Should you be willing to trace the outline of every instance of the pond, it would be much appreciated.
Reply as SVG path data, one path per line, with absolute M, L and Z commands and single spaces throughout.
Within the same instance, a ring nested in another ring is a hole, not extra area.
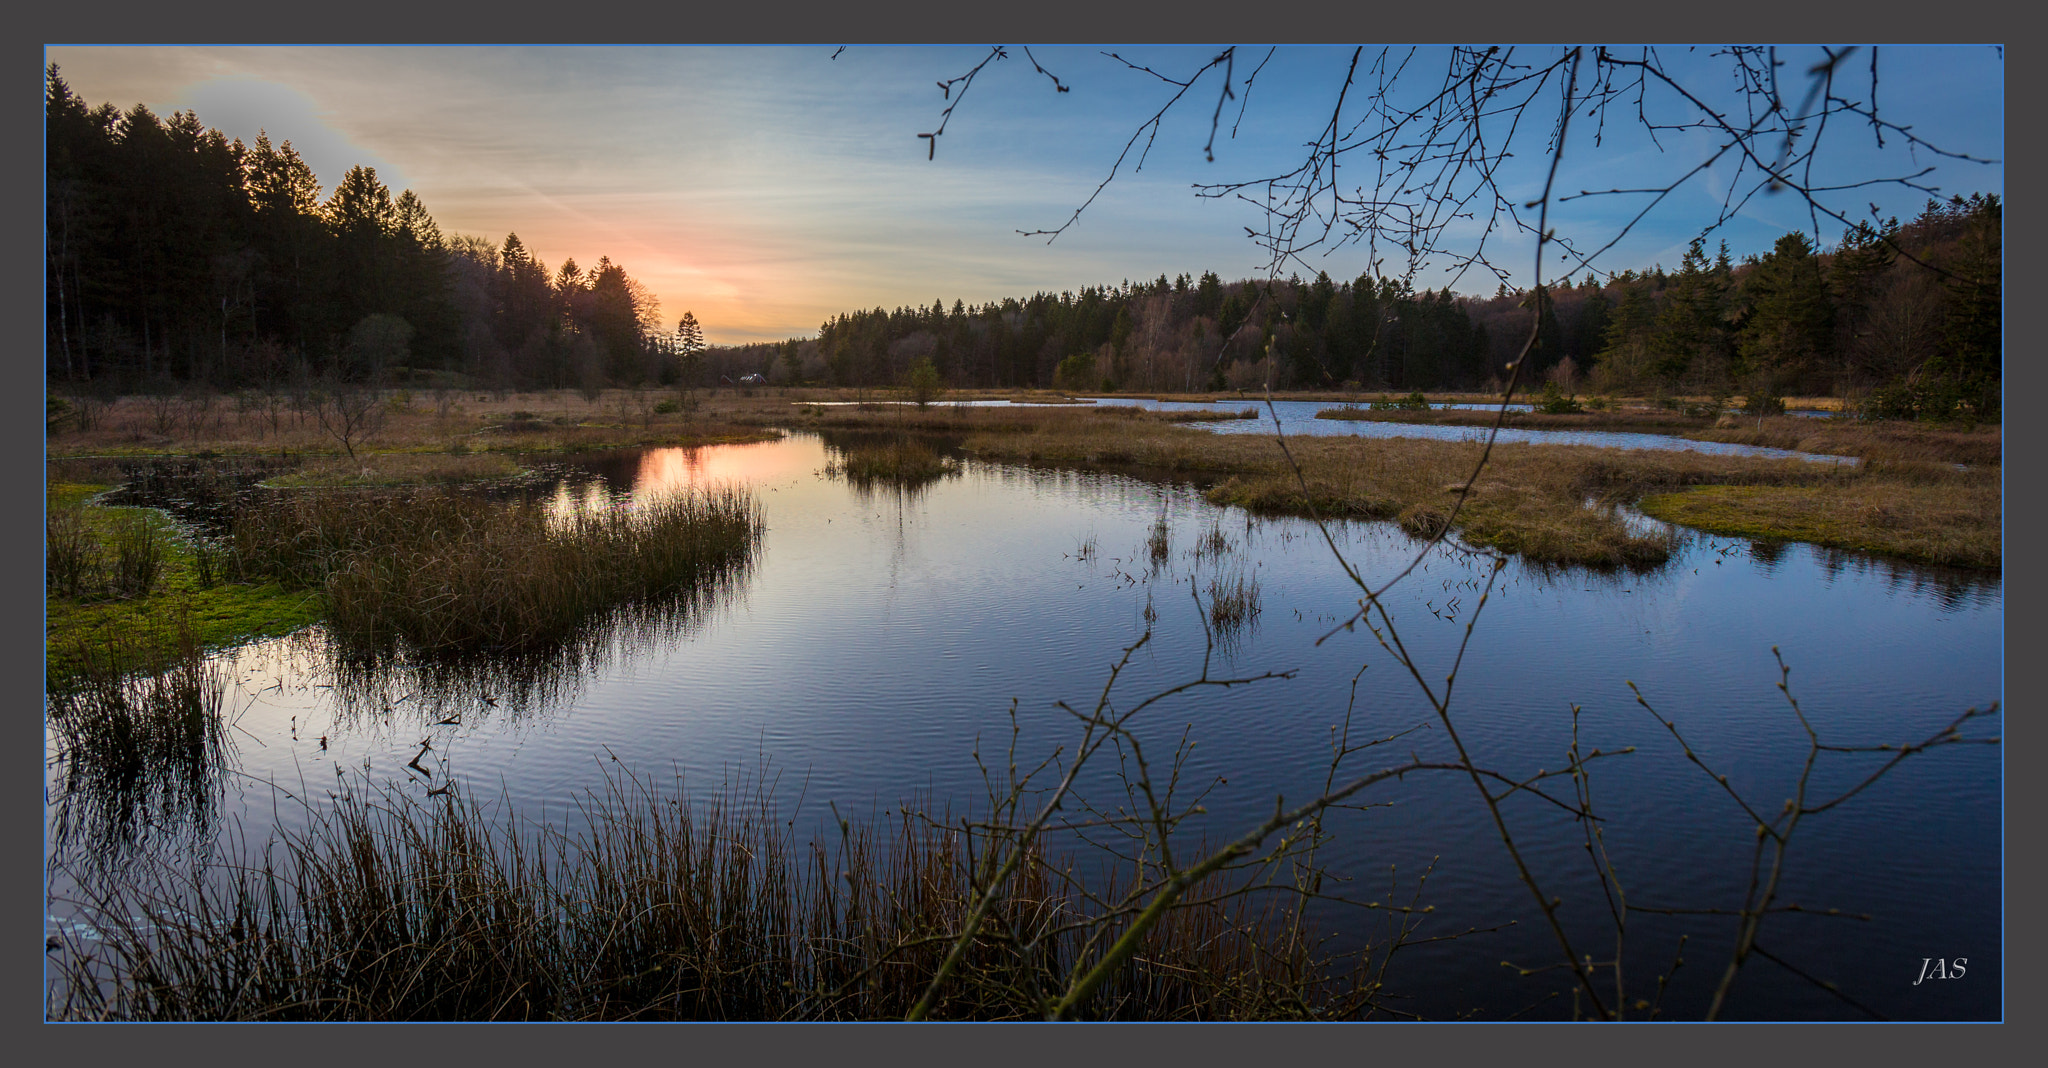
M 1175 411 L 1214 411 L 1224 416 L 1255 407 L 1257 419 L 1222 418 L 1186 424 L 1216 433 L 1274 433 L 1276 428 L 1290 436 L 1350 436 L 1464 441 L 1485 440 L 1491 428 L 1481 427 L 1317 418 L 1317 413 L 1339 405 L 1324 401 L 1263 401 L 1250 396 L 1232 401 L 1201 402 L 1167 401 L 1145 397 L 1092 397 L 1081 403 Z M 1705 454 L 1800 460 L 1856 466 L 1858 458 L 1721 442 L 1691 440 L 1667 434 L 1584 430 L 1549 430 L 1502 427 L 1496 439 L 1500 443 L 1566 444 L 1628 449 L 1691 451 Z M 1075 407 L 1074 402 L 1037 404 L 1002 400 L 949 401 L 947 407 Z M 1456 403 L 1439 406 L 1454 409 L 1497 409 L 1498 405 Z M 862 402 L 803 402 L 818 407 L 849 406 Z M 1511 410 L 1530 411 L 1531 404 L 1510 404 Z M 1790 414 L 1828 416 L 1835 413 L 1799 411 Z M 910 404 L 906 401 L 876 401 L 863 403 Z
M 564 511 L 712 483 L 751 486 L 767 523 L 755 560 L 729 596 L 673 627 L 615 634 L 601 655 L 486 680 L 349 679 L 329 664 L 318 629 L 225 652 L 233 724 L 213 806 L 187 836 L 254 842 L 304 824 L 338 782 L 360 782 L 421 796 L 450 784 L 508 814 L 559 821 L 616 767 L 709 795 L 735 782 L 764 781 L 799 831 L 823 832 L 832 813 L 879 817 L 908 804 L 960 815 L 986 798 L 974 757 L 1008 741 L 1014 700 L 1020 761 L 1073 750 L 1075 723 L 1056 703 L 1091 706 L 1122 650 L 1152 632 L 1113 691 L 1124 704 L 1198 675 L 1207 653 L 1218 676 L 1295 675 L 1172 698 L 1149 710 L 1138 731 L 1156 753 L 1192 741 L 1183 780 L 1215 783 L 1189 835 L 1220 841 L 1321 787 L 1333 730 L 1351 709 L 1353 738 L 1412 733 L 1349 759 L 1354 772 L 1452 752 L 1413 679 L 1363 627 L 1322 639 L 1360 607 L 1322 532 L 1305 520 L 1259 520 L 1205 503 L 1197 486 L 965 461 L 959 473 L 915 492 L 860 488 L 824 472 L 852 436 L 795 434 L 772 443 L 624 452 L 555 461 L 514 492 L 539 493 Z M 2002 692 L 2002 582 L 1998 576 L 1915 568 L 1804 546 L 1774 546 L 1694 534 L 1654 573 L 1610 575 L 1504 566 L 1458 669 L 1452 715 L 1475 760 L 1519 777 L 1561 767 L 1576 724 L 1582 750 L 1638 748 L 1597 764 L 1592 780 L 1606 846 L 1632 903 L 1657 909 L 1735 909 L 1748 876 L 1754 826 L 1633 698 L 1630 680 L 1735 790 L 1772 813 L 1797 785 L 1808 742 L 1781 692 L 1774 646 L 1791 669 L 1789 690 L 1831 745 L 1916 742 Z M 1913 757 L 1845 804 L 1805 822 L 1792 846 L 1783 900 L 1874 917 L 1772 916 L 1759 940 L 1775 958 L 1840 985 L 1854 1006 L 1764 959 L 1748 963 L 1725 1015 L 1759 1019 L 1998 1019 L 2002 1007 L 2001 746 L 1950 746 Z M 1422 772 L 1362 794 L 1365 810 L 1341 813 L 1325 861 L 1372 901 L 1394 896 L 1435 907 L 1414 938 L 1481 932 L 1402 948 L 1386 975 L 1402 1009 L 1432 1018 L 1569 1017 L 1555 972 L 1526 978 L 1500 964 L 1543 965 L 1558 952 L 1469 778 Z M 1449 674 L 1493 566 L 1488 558 L 1440 547 L 1385 598 L 1423 678 Z M 1501 803 L 1516 840 L 1587 952 L 1612 953 L 1611 924 L 1578 826 L 1526 794 Z M 1698 1017 L 1725 962 L 1734 923 L 1727 916 L 1632 914 L 1626 960 L 1644 990 L 1666 969 L 1681 932 L 1692 936 L 1665 1004 L 1673 1016 Z M 1420 545 L 1388 523 L 1332 525 L 1335 548 L 1375 585 L 1404 567 Z M 53 849 L 107 852 L 123 848 L 51 764 Z M 1257 582 L 1259 614 L 1214 644 L 1195 601 L 1218 576 Z M 1827 753 L 1812 780 L 1811 796 L 1846 790 L 1878 767 L 1880 755 Z M 1319 913 L 1346 946 L 1369 936 L 1385 914 Z M 1925 957 L 1968 958 L 1967 979 L 1913 985 Z M 1170 550 L 1156 569 L 1144 546 L 1163 517 Z M 1101 769 L 1080 785 L 1104 801 L 1117 784 Z M 1999 734 L 1996 716 L 1970 732 Z
M 1327 402 L 1301 401 L 1199 403 L 1162 401 L 1148 398 L 1098 398 L 1098 403 L 1171 410 L 1221 410 L 1233 412 L 1256 406 L 1258 419 L 1229 419 L 1191 424 L 1220 433 L 1274 433 L 1276 428 L 1287 435 L 1354 436 L 1377 438 L 1418 438 L 1456 441 L 1485 440 L 1491 428 L 1356 420 L 1317 419 L 1317 413 L 1337 406 Z M 1691 451 L 1714 455 L 1761 457 L 1854 465 L 1860 462 L 1855 458 L 1718 442 L 1691 440 L 1663 434 L 1588 430 L 1548 430 L 1502 427 L 1495 440 L 1501 443 L 1563 444 L 1616 448 Z

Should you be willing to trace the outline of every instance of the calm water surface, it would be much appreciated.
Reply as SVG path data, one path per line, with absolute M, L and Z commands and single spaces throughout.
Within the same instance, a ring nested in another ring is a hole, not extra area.
M 1022 756 L 1044 757 L 1077 733 L 1055 703 L 1092 704 L 1120 651 L 1157 623 L 1114 693 L 1123 704 L 1198 674 L 1207 644 L 1190 592 L 1221 573 L 1256 578 L 1262 607 L 1253 627 L 1214 652 L 1217 675 L 1296 671 L 1296 677 L 1168 700 L 1140 728 L 1156 753 L 1192 739 L 1188 781 L 1219 779 L 1197 832 L 1222 837 L 1317 787 L 1356 681 L 1353 738 L 1417 730 L 1346 765 L 1357 772 L 1450 751 L 1413 681 L 1363 628 L 1316 645 L 1359 601 L 1312 523 L 1257 520 L 1204 503 L 1195 487 L 977 463 L 919 493 L 865 492 L 821 474 L 833 447 L 814 435 L 779 442 L 603 455 L 553 469 L 541 489 L 565 510 L 708 483 L 746 483 L 759 496 L 768 530 L 736 594 L 679 630 L 617 637 L 601 663 L 551 673 L 535 688 L 350 688 L 325 665 L 317 629 L 227 653 L 237 718 L 219 823 L 251 840 L 301 825 L 338 782 L 368 782 L 419 795 L 445 783 L 534 819 L 559 819 L 613 767 L 714 794 L 726 783 L 765 777 L 799 830 L 818 830 L 829 811 L 879 813 L 910 803 L 964 811 L 985 795 L 971 754 L 1006 742 L 1014 699 Z M 1509 565 L 1499 576 L 1458 674 L 1452 711 L 1475 758 L 1518 777 L 1562 766 L 1577 705 L 1582 749 L 1639 748 L 1596 765 L 1592 790 L 1630 903 L 1664 909 L 1737 907 L 1754 838 L 1742 812 L 1686 759 L 1626 686 L 1631 680 L 1735 789 L 1771 812 L 1795 789 L 1807 742 L 1777 685 L 1774 645 L 1791 667 L 1790 690 L 1830 744 L 1914 741 L 2002 693 L 2002 582 L 1994 576 L 1906 568 L 1832 552 L 1689 535 L 1671 563 L 1653 574 L 1608 576 Z M 2001 1012 L 2001 747 L 1958 746 L 1917 757 L 1841 808 L 1808 820 L 1795 840 L 1783 900 L 1876 918 L 1773 917 L 1759 942 L 1786 963 L 1839 983 L 1860 1004 L 1891 1018 L 1997 1018 Z M 1499 963 L 1547 964 L 1557 953 L 1469 781 L 1427 772 L 1366 795 L 1373 808 L 1343 816 L 1331 862 L 1369 900 L 1408 900 L 1432 863 L 1419 903 L 1436 906 L 1420 936 L 1498 929 L 1400 951 L 1388 981 L 1423 1016 L 1570 1015 L 1553 977 L 1521 978 Z M 1400 636 L 1431 680 L 1448 674 L 1491 565 L 1440 550 L 1388 597 Z M 1544 802 L 1519 796 L 1502 808 L 1585 953 L 1612 954 L 1611 926 L 1578 829 Z M 1666 1003 L 1677 1016 L 1698 1016 L 1724 961 L 1732 926 L 1725 918 L 1640 913 L 1630 922 L 1630 973 L 1650 991 L 1683 932 L 1692 935 Z M 1750 962 L 1728 1014 L 1769 1019 L 1860 1019 L 1863 1012 L 1762 959 Z M 1417 545 L 1386 523 L 1331 527 L 1339 551 L 1374 582 L 1403 566 Z M 1877 766 L 1869 755 L 1832 754 L 1820 762 L 1811 793 L 1847 789 Z M 1912 986 L 1924 957 L 1969 958 L 1967 979 Z M 1155 571 L 1141 546 L 1160 515 L 1171 527 L 1171 559 Z M 1349 945 L 1372 929 L 1351 912 L 1326 916 Z M 1195 550 L 1212 530 L 1230 545 L 1221 556 Z M 63 819 L 61 776 L 52 770 L 53 822 Z M 1107 801 L 1113 783 L 1099 774 L 1082 785 Z M 1286 426 L 1375 427 L 1312 419 Z

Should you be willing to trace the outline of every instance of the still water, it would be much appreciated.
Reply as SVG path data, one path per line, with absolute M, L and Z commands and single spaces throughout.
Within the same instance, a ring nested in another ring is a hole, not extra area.
M 1014 701 L 1021 763 L 1073 745 L 1077 730 L 1056 702 L 1091 706 L 1122 649 L 1153 633 L 1113 691 L 1120 705 L 1197 676 L 1208 651 L 1217 677 L 1295 671 L 1294 677 L 1173 698 L 1147 712 L 1140 734 L 1163 753 L 1184 734 L 1194 743 L 1184 779 L 1216 783 L 1194 833 L 1219 840 L 1317 789 L 1328 768 L 1331 733 L 1351 707 L 1353 739 L 1413 732 L 1350 759 L 1349 772 L 1450 755 L 1449 742 L 1405 669 L 1362 627 L 1315 643 L 1358 609 L 1359 596 L 1313 523 L 1257 519 L 1206 504 L 1197 487 L 975 462 L 920 492 L 865 491 L 823 473 L 841 439 L 797 434 L 773 443 L 611 453 L 545 469 L 538 491 L 566 510 L 715 482 L 753 487 L 768 529 L 737 591 L 680 628 L 615 636 L 604 656 L 515 683 L 352 685 L 327 666 L 317 629 L 224 653 L 235 719 L 214 816 L 196 831 L 255 841 L 302 824 L 338 781 L 366 782 L 420 795 L 448 785 L 532 819 L 562 820 L 612 766 L 711 795 L 730 782 L 766 780 L 800 832 L 822 830 L 831 812 L 874 815 L 909 804 L 962 813 L 986 796 L 972 754 L 1007 743 Z M 1913 568 L 1821 550 L 1688 534 L 1670 564 L 1650 574 L 1601 575 L 1509 565 L 1499 573 L 1458 671 L 1451 714 L 1475 760 L 1518 779 L 1563 765 L 1577 707 L 1581 751 L 1638 748 L 1595 765 L 1592 787 L 1608 850 L 1631 904 L 1659 909 L 1735 909 L 1748 877 L 1754 826 L 1634 699 L 1629 680 L 1756 809 L 1772 814 L 1797 787 L 1808 740 L 1779 690 L 1774 645 L 1791 668 L 1790 691 L 1829 745 L 1915 742 L 2002 694 L 2002 583 L 1998 576 Z M 1725 1015 L 1766 1019 L 1995 1019 L 2001 1015 L 2002 747 L 1952 746 L 1914 757 L 1850 801 L 1800 825 L 1780 900 L 1875 917 L 1772 916 L 1758 943 L 1787 964 L 1841 985 L 1854 1006 L 1767 960 L 1751 958 Z M 1407 901 L 1432 863 L 1418 903 L 1437 907 L 1415 937 L 1487 931 L 1400 950 L 1386 977 L 1402 1008 L 1431 1018 L 1571 1015 L 1557 972 L 1523 978 L 1500 964 L 1546 965 L 1558 952 L 1469 779 L 1424 772 L 1366 793 L 1367 810 L 1342 814 L 1329 860 L 1363 899 Z M 1448 675 L 1492 567 L 1487 559 L 1439 549 L 1386 597 L 1396 628 L 1426 680 Z M 1579 828 L 1549 804 L 1521 795 L 1501 803 L 1516 840 L 1584 952 L 1612 956 L 1612 925 Z M 1725 962 L 1734 924 L 1726 916 L 1631 915 L 1625 960 L 1647 997 L 1683 932 L 1691 936 L 1665 1005 L 1680 1019 L 1699 1015 Z M 1331 526 L 1336 549 L 1375 585 L 1404 567 L 1419 545 L 1386 523 Z M 1212 649 L 1191 594 L 1221 575 L 1257 580 L 1261 613 Z M 1827 753 L 1808 784 L 1809 799 L 1848 789 L 1877 769 L 1881 755 Z M 1913 985 L 1925 957 L 1969 958 L 1966 979 Z M 1171 534 L 1167 561 L 1155 568 L 1143 545 L 1161 516 Z M 1377 928 L 1333 910 L 1342 946 Z M 51 771 L 52 825 L 67 819 L 60 774 Z M 1099 773 L 1081 784 L 1106 801 L 1115 783 Z M 1969 725 L 1979 737 L 2001 732 L 1996 716 Z M 88 825 L 64 840 L 100 850 Z

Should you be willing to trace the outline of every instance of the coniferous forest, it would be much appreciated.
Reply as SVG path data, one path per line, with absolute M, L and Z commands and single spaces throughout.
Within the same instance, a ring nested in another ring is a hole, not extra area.
M 849 311 L 822 324 L 815 338 L 703 350 L 694 315 L 669 325 L 653 295 L 608 257 L 587 268 L 568 259 L 552 269 L 519 239 L 444 234 L 414 191 L 391 192 L 370 168 L 356 167 L 328 192 L 286 139 L 245 145 L 182 111 L 165 120 L 142 106 L 91 105 L 71 92 L 53 64 L 47 74 L 47 371 L 52 384 L 122 392 L 279 386 L 293 380 L 454 384 L 503 390 L 716 383 L 754 372 L 774 384 L 896 385 L 927 360 L 952 387 L 1055 387 L 1073 390 L 1482 390 L 1496 387 L 1540 315 L 1525 385 L 1548 378 L 1566 390 L 1651 396 L 1842 396 L 1881 417 L 1997 419 L 2001 361 L 2001 201 L 1993 194 L 1928 201 L 1918 218 L 1864 221 L 1833 248 L 1816 248 L 1807 233 L 1786 233 L 1769 250 L 1740 257 L 1696 240 L 1678 263 L 1474 298 L 1376 276 L 1225 282 L 1212 272 L 986 302 Z

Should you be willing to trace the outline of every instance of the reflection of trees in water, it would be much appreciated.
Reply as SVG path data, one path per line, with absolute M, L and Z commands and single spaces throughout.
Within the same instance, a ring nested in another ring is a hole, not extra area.
M 1928 598 L 1945 611 L 1996 605 L 2002 598 L 2002 571 L 1988 571 L 1919 564 L 1832 548 L 1810 547 L 1817 561 L 1831 581 L 1845 571 L 1861 576 L 1882 579 L 1889 593 Z

